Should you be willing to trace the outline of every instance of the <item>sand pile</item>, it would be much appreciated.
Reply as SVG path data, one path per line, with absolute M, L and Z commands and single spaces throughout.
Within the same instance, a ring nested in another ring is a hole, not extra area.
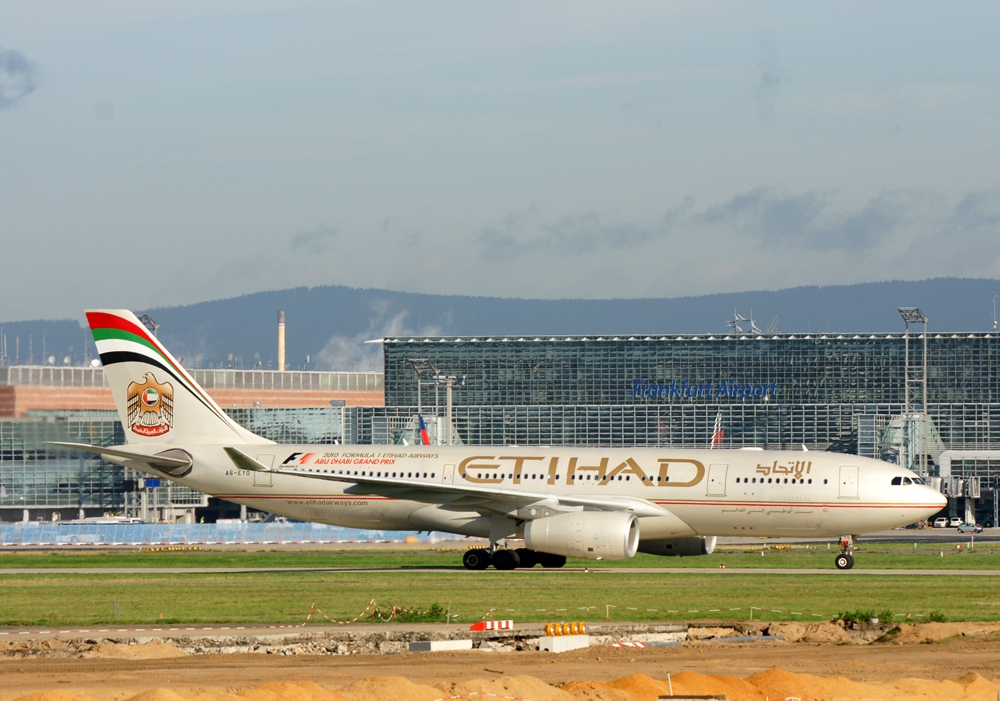
M 364 679 L 349 685 L 337 689 L 337 693 L 350 701 L 385 701 L 389 699 L 397 699 L 401 701 L 433 701 L 442 697 L 442 690 L 433 687 L 416 684 L 402 677 L 384 676 Z
M 154 688 L 125 701 L 435 701 L 457 696 L 470 701 L 499 697 L 522 699 L 529 701 L 653 701 L 670 693 L 668 682 L 635 673 L 607 683 L 592 681 L 572 681 L 557 687 L 530 676 L 503 676 L 493 680 L 480 679 L 445 683 L 435 687 L 416 684 L 403 677 L 386 676 L 366 678 L 332 691 L 314 682 L 277 682 L 235 693 L 206 692 L 192 698 L 164 688 Z M 826 677 L 792 673 L 777 667 L 742 679 L 725 676 L 682 672 L 669 678 L 675 695 L 724 695 L 731 701 L 758 701 L 793 698 L 823 701 L 994 701 L 1000 691 L 1000 684 L 971 673 L 954 680 L 934 681 L 918 679 L 901 679 L 890 682 L 860 683 L 840 676 Z M 56 689 L 24 696 L 16 701 L 97 701 Z
M 656 701 L 661 696 L 669 696 L 670 688 L 668 684 L 641 674 L 634 674 L 608 682 L 608 686 L 630 695 L 633 701 Z M 674 694 L 679 694 L 678 689 L 675 685 Z
M 749 701 L 764 701 L 766 697 L 751 683 L 742 679 L 721 675 L 704 675 L 693 672 L 685 671 L 671 677 L 670 682 L 673 686 L 675 695 L 681 692 L 694 695 L 718 695 L 723 694 L 730 699 L 745 699 Z
M 439 695 L 442 691 L 449 696 L 463 696 L 476 692 L 485 699 L 487 694 L 503 697 L 525 698 L 534 701 L 575 701 L 575 697 L 564 690 L 557 688 L 530 676 L 505 676 L 492 681 L 480 679 L 456 683 L 446 683 L 439 686 Z
M 334 693 L 322 686 L 310 681 L 302 681 L 298 682 L 276 682 L 257 687 L 240 692 L 238 697 L 247 701 L 344 701 L 345 697 L 339 693 Z
M 572 681 L 562 685 L 562 690 L 568 693 L 578 701 L 632 701 L 632 697 L 603 683 L 594 681 Z
M 930 622 L 912 625 L 908 624 L 901 624 L 897 627 L 901 630 L 892 641 L 898 644 L 906 644 L 930 642 L 937 641 L 952 637 L 969 634 L 986 634 L 997 631 L 999 627 L 994 624 L 986 625 L 979 623 L 944 623 Z

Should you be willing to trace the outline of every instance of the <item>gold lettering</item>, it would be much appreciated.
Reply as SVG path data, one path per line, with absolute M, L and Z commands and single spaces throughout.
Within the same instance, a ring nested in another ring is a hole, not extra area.
M 555 484 L 557 473 L 558 463 L 559 457 L 551 457 L 549 464 L 547 484 L 551 485 Z
M 640 478 L 640 481 L 644 481 L 646 474 L 636 462 L 633 458 L 630 457 L 613 469 L 609 474 L 609 478 L 612 479 L 620 473 L 627 473 L 634 474 Z
M 462 460 L 459 466 L 459 474 L 462 478 L 475 483 L 484 483 L 495 484 L 501 482 L 503 479 L 493 479 L 492 476 L 484 478 L 480 478 L 471 472 L 473 470 L 493 470 L 499 468 L 499 464 L 493 463 L 487 464 L 483 463 L 475 464 L 469 464 L 474 461 L 485 460 L 495 460 L 494 456 L 473 456 Z
M 545 458 L 541 456 L 530 456 L 526 457 L 514 456 L 499 456 L 497 460 L 513 460 L 514 462 L 513 480 L 514 484 L 519 484 L 521 479 L 521 475 L 523 467 L 523 463 L 528 460 L 542 460 Z
M 701 482 L 705 474 L 705 468 L 702 463 L 694 460 L 686 459 L 678 459 L 662 458 L 658 460 L 660 481 L 657 486 L 666 487 L 688 487 L 693 486 Z M 669 469 L 672 464 L 674 465 L 685 464 L 694 465 L 696 473 L 694 478 L 686 482 L 669 482 Z
M 567 472 L 567 485 L 576 481 L 576 471 L 594 471 L 598 472 L 596 479 L 602 481 L 605 477 L 609 458 L 603 458 L 598 466 L 578 466 L 577 462 L 579 458 L 573 457 L 569 460 Z

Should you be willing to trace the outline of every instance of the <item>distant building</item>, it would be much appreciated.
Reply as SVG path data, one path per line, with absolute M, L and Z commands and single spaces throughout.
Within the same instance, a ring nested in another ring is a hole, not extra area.
M 383 383 L 382 372 L 344 372 L 195 369 L 189 371 L 221 407 L 325 407 L 331 400 L 342 401 L 347 406 L 381 406 L 383 402 Z M 0 368 L 0 417 L 27 416 L 31 411 L 71 410 L 76 411 L 115 410 L 114 402 L 105 383 L 103 367 L 10 366 Z

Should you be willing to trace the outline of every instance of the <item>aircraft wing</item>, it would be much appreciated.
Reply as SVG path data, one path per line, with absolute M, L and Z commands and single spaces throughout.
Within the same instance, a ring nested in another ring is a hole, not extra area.
M 630 512 L 639 517 L 665 516 L 670 513 L 649 500 L 633 497 L 556 495 L 549 493 L 507 489 L 487 486 L 434 483 L 412 479 L 351 476 L 312 471 L 301 468 L 268 468 L 234 447 L 225 447 L 225 451 L 239 469 L 312 479 L 345 483 L 354 485 L 345 489 L 345 494 L 376 495 L 433 504 L 441 504 L 456 508 L 464 508 L 509 514 L 521 508 L 536 505 L 552 507 L 587 507 L 610 511 Z

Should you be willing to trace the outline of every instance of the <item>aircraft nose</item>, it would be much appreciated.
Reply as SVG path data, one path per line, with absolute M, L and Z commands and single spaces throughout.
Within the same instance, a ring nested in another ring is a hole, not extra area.
M 940 492 L 930 487 L 925 488 L 928 493 L 927 498 L 927 502 L 933 505 L 936 505 L 939 510 L 947 506 L 948 501 L 946 496 Z

